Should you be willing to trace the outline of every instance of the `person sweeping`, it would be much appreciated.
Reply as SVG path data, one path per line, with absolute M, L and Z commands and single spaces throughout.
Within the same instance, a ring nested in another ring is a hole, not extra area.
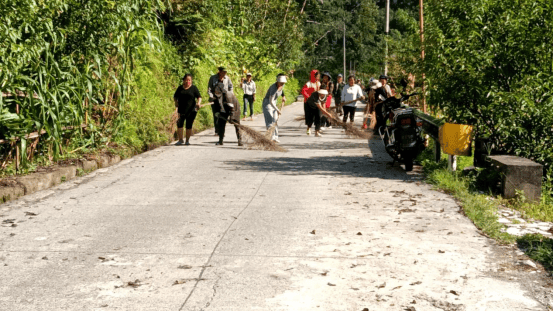
M 267 129 L 269 129 L 274 126 L 274 130 L 272 134 L 271 140 L 278 143 L 280 142 L 278 138 L 278 127 L 276 123 L 281 113 L 277 106 L 278 97 L 282 97 L 282 102 L 286 102 L 285 94 L 283 89 L 284 85 L 287 81 L 286 75 L 280 73 L 277 77 L 277 82 L 270 86 L 267 92 L 263 101 L 262 107 L 266 125 Z
M 320 132 L 321 128 L 321 115 L 327 116 L 330 120 L 332 118 L 326 109 L 326 103 L 328 96 L 328 92 L 326 88 L 321 87 L 321 90 L 313 92 L 306 102 L 305 109 L 305 122 L 309 130 L 314 124 L 315 128 L 315 136 L 320 137 L 322 136 Z
M 367 129 L 369 126 L 367 124 L 370 118 L 370 127 L 374 128 L 376 121 L 375 111 L 375 107 L 377 103 L 376 96 L 376 90 L 383 86 L 379 81 L 375 79 L 371 79 L 369 85 L 367 89 L 367 105 L 364 111 L 364 121 L 361 129 Z
M 314 91 L 319 91 L 319 90 L 321 86 L 320 78 L 320 74 L 318 70 L 313 69 L 311 72 L 310 81 L 307 82 L 303 87 L 301 91 L 301 93 L 304 99 L 304 111 L 307 111 L 307 101 Z M 310 127 L 308 127 L 307 130 L 307 135 L 310 135 L 311 133 Z
M 217 100 L 217 103 L 221 103 L 221 105 L 214 104 L 215 114 L 219 131 L 219 140 L 215 145 L 223 145 L 224 143 L 225 130 L 227 122 L 234 124 L 239 146 L 243 146 L 238 125 L 240 124 L 240 106 L 236 97 L 232 91 L 230 91 L 221 81 L 214 89 L 213 93 Z

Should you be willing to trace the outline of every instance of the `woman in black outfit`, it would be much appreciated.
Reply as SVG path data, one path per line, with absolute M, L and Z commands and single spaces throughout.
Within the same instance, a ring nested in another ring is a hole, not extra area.
M 179 115 L 179 118 L 177 122 L 177 132 L 179 140 L 175 145 L 190 145 L 189 141 L 192 131 L 193 123 L 197 114 L 197 110 L 200 108 L 201 100 L 201 96 L 197 87 L 192 84 L 192 74 L 186 74 L 183 78 L 183 84 L 178 87 L 174 95 L 175 106 Z M 186 142 L 183 141 L 183 126 L 186 121 Z
M 305 111 L 306 124 L 310 129 L 314 122 L 315 126 L 315 136 L 320 137 L 322 136 L 320 132 L 321 126 L 321 115 L 330 117 L 330 114 L 326 111 L 325 106 L 328 94 L 328 91 L 321 84 L 321 90 L 313 92 L 304 105 Z

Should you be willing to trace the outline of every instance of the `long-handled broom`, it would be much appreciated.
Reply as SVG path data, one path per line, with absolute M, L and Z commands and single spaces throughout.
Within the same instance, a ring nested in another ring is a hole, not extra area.
M 254 142 L 252 148 L 253 149 L 258 149 L 268 151 L 287 152 L 289 151 L 274 142 L 261 133 L 249 127 L 229 120 L 219 115 L 219 117 L 225 120 L 229 123 L 234 125 L 238 127 L 242 134 L 243 134 L 249 138 Z

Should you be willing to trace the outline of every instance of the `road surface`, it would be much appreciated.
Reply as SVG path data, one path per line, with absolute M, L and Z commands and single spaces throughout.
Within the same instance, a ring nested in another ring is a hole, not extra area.
M 234 131 L 227 128 L 227 144 L 216 147 L 212 129 L 192 137 L 192 146 L 165 146 L 58 186 L 0 206 L 1 219 L 15 219 L 15 226 L 4 222 L 0 228 L 0 309 L 5 310 L 387 310 L 511 310 L 544 309 L 551 289 L 544 288 L 537 274 L 518 268 L 516 249 L 499 245 L 482 235 L 460 211 L 459 205 L 450 197 L 421 182 L 420 167 L 407 174 L 398 164 L 392 168 L 378 138 L 369 142 L 346 138 L 340 129 L 326 130 L 322 139 L 305 135 L 305 127 L 292 120 L 303 113 L 301 102 L 285 108 L 281 122 L 281 141 L 288 153 L 249 150 L 237 146 Z M 262 131 L 263 117 L 243 123 Z

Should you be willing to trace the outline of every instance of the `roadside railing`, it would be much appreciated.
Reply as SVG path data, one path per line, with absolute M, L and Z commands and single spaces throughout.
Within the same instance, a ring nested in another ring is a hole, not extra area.
M 439 137 L 439 128 L 444 122 L 443 120 L 439 119 L 424 113 L 420 110 L 414 109 L 415 115 L 422 120 L 422 127 L 426 134 L 428 134 L 434 141 L 434 161 L 439 162 L 441 158 L 441 147 Z

